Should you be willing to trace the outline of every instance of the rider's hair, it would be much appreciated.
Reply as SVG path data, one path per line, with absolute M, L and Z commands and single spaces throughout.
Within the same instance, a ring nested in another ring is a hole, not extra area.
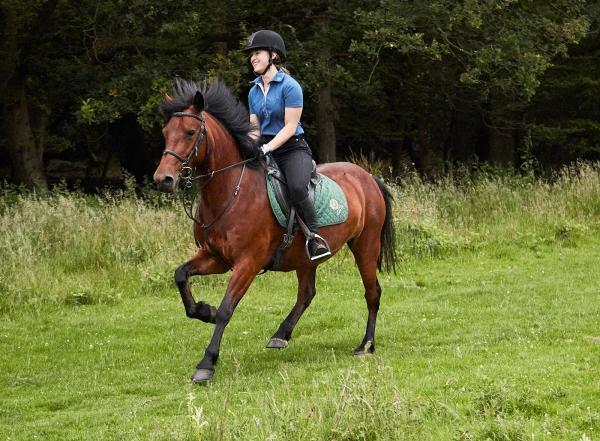
M 273 63 L 276 67 L 279 71 L 280 70 L 289 75 L 290 73 L 288 69 L 287 68 L 283 66 L 281 59 L 279 55 L 276 51 L 272 51 L 273 56 L 272 59 L 273 59 Z

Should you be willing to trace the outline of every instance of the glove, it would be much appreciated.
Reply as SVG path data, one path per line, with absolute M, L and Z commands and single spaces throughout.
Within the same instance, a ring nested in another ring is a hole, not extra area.
M 255 152 L 257 160 L 258 159 L 264 159 L 266 155 L 270 153 L 270 151 L 265 143 L 264 145 L 256 147 L 256 152 Z

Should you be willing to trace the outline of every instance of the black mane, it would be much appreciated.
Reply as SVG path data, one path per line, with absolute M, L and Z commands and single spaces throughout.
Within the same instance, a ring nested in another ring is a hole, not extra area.
M 173 87 L 173 95 L 170 100 L 165 100 L 159 104 L 159 110 L 165 117 L 170 118 L 173 113 L 183 111 L 192 105 L 195 94 L 199 91 L 204 95 L 204 109 L 221 122 L 237 142 L 240 152 L 245 159 L 254 156 L 256 142 L 248 135 L 252 128 L 250 123 L 248 110 L 230 91 L 223 82 L 216 80 L 209 85 L 205 83 L 201 88 L 196 82 L 176 78 Z

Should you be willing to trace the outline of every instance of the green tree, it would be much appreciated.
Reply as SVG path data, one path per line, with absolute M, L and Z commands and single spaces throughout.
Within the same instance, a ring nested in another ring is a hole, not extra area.
M 551 65 L 556 56 L 566 53 L 568 45 L 577 44 L 587 33 L 589 22 L 585 12 L 586 1 L 561 0 L 546 2 L 532 0 L 524 2 L 469 0 L 458 2 L 443 0 L 428 2 L 389 1 L 383 0 L 378 10 L 364 10 L 360 16 L 364 27 L 362 38 L 357 41 L 355 48 L 375 60 L 378 65 L 375 75 L 377 79 L 388 85 L 392 82 L 409 84 L 405 100 L 415 106 L 407 126 L 421 151 L 434 148 L 436 157 L 449 161 L 448 152 L 461 136 L 457 133 L 457 127 L 465 126 L 464 120 L 484 119 L 487 136 L 487 151 L 479 152 L 482 157 L 506 164 L 514 164 L 517 159 L 518 148 L 528 125 L 524 120 L 523 114 L 540 83 L 541 76 Z M 398 76 L 397 64 L 407 65 L 407 69 Z
M 563 58 L 544 74 L 541 86 L 533 101 L 530 111 L 535 117 L 532 129 L 534 153 L 543 166 L 551 167 L 580 158 L 599 160 L 600 156 L 600 103 L 598 99 L 600 95 L 600 4 L 591 4 L 588 11 L 591 21 L 591 32 L 580 44 L 569 51 L 569 56 Z

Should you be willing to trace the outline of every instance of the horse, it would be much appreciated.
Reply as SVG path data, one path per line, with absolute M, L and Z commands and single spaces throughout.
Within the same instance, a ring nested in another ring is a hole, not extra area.
M 215 325 L 213 335 L 192 377 L 192 382 L 205 383 L 213 377 L 223 334 L 238 304 L 255 278 L 267 265 L 281 242 L 284 230 L 277 222 L 268 201 L 264 167 L 255 158 L 256 142 L 248 135 L 252 128 L 246 108 L 220 80 L 202 85 L 176 78 L 171 96 L 167 95 L 158 107 L 168 121 L 162 130 L 166 146 L 153 178 L 161 191 L 174 192 L 196 180 L 200 183 L 197 208 L 194 214 L 194 236 L 199 249 L 193 257 L 175 270 L 174 279 L 180 293 L 187 317 Z M 371 354 L 375 349 L 375 329 L 382 291 L 377 278 L 377 269 L 395 272 L 396 264 L 394 226 L 392 216 L 393 197 L 382 181 L 355 164 L 337 162 L 318 165 L 317 171 L 332 179 L 342 188 L 348 202 L 348 218 L 343 223 L 321 228 L 320 233 L 327 241 L 334 255 L 347 243 L 360 272 L 368 311 L 366 330 L 363 340 L 354 351 L 355 355 Z M 279 271 L 296 271 L 298 285 L 296 303 L 267 344 L 267 348 L 282 349 L 287 346 L 295 326 L 315 295 L 316 268 L 323 261 L 311 262 L 305 252 L 303 233 L 296 233 L 291 246 L 281 258 Z M 194 299 L 188 281 L 191 276 L 225 273 L 229 271 L 231 275 L 223 298 L 218 308 Z

